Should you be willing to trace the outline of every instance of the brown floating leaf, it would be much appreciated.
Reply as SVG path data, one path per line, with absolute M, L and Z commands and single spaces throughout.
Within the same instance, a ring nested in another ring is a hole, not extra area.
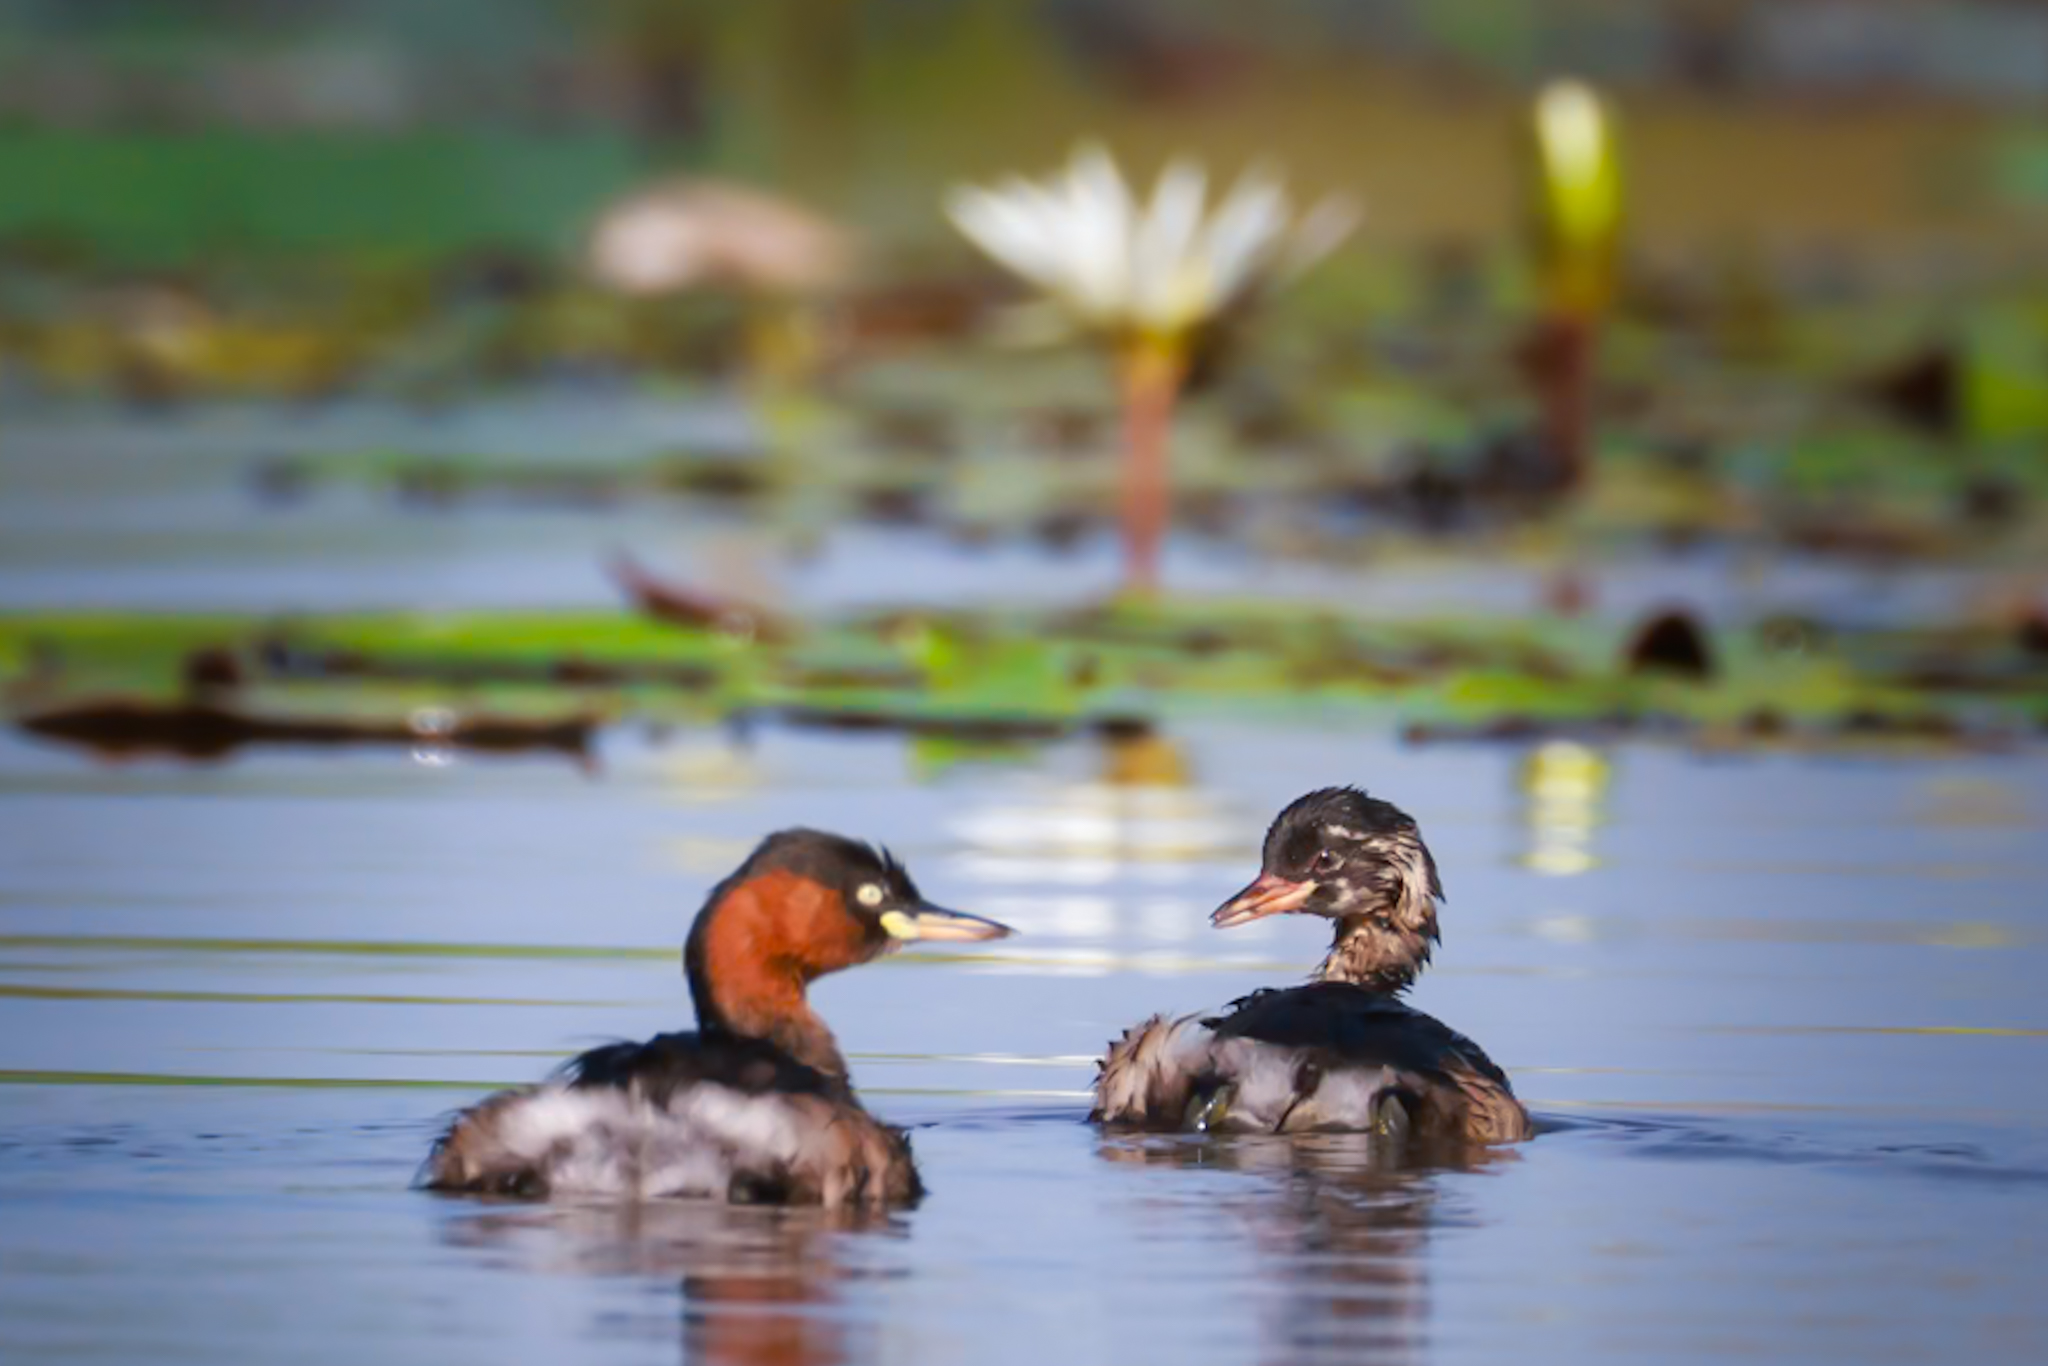
M 247 745 L 270 743 L 327 746 L 363 744 L 430 745 L 503 752 L 541 749 L 586 754 L 597 720 L 586 715 L 542 720 L 494 717 L 447 717 L 445 724 L 422 725 L 418 719 L 386 720 L 266 716 L 203 701 L 161 703 L 137 699 L 115 698 L 56 707 L 17 719 L 17 726 L 30 733 L 85 746 L 113 758 L 155 753 L 198 759 L 219 758 Z
M 650 573 L 630 556 L 623 553 L 614 556 L 609 568 L 612 579 L 629 596 L 639 610 L 656 619 L 693 627 L 714 629 L 738 636 L 764 640 L 786 639 L 787 625 L 757 607 L 716 597 L 664 581 Z

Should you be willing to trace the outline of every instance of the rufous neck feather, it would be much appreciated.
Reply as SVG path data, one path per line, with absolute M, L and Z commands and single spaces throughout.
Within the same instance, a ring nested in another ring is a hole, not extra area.
M 769 1041 L 820 1072 L 844 1078 L 849 1069 L 829 1029 L 808 1004 L 805 988 L 814 977 L 861 960 L 869 954 L 857 924 L 848 916 L 832 890 L 793 874 L 773 872 L 754 877 L 729 892 L 706 914 L 690 964 L 690 984 L 701 1030 Z

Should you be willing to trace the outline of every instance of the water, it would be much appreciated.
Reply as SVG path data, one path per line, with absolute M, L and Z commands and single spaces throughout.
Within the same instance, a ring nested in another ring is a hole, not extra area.
M 2035 1361 L 2048 1351 L 2040 1272 L 2048 1242 L 2047 774 L 2034 759 L 1700 761 L 1672 751 L 1402 750 L 1373 730 L 1311 732 L 1207 722 L 1173 728 L 1196 781 L 1173 791 L 1108 788 L 1092 745 L 1056 746 L 1031 763 L 925 772 L 901 741 L 763 734 L 746 750 L 706 733 L 658 747 L 615 733 L 595 774 L 543 759 L 423 765 L 404 755 L 263 753 L 217 767 L 107 766 L 10 739 L 0 761 L 0 1359 L 274 1361 L 1135 1362 L 1720 1358 Z M 704 1207 L 539 1207 L 434 1197 L 407 1188 L 440 1116 L 490 1086 L 538 1077 L 565 1051 L 686 1021 L 675 948 L 702 893 L 764 829 L 799 820 L 889 841 L 935 898 L 1009 920 L 1025 933 L 998 946 L 896 958 L 822 982 L 816 993 L 876 1111 L 910 1125 L 933 1196 L 919 1209 L 876 1220 Z M 1248 878 L 1265 819 L 1298 790 L 1327 779 L 1359 779 L 1416 813 L 1448 883 L 1445 952 L 1415 1000 L 1485 1043 L 1550 1131 L 1470 1170 L 1385 1171 L 1348 1139 L 1219 1142 L 1102 1136 L 1081 1122 L 1093 1058 L 1109 1035 L 1155 1009 L 1191 1009 L 1299 975 L 1318 955 L 1316 925 L 1284 921 L 1211 932 L 1205 911 Z
M 284 506 L 258 507 L 251 490 L 254 470 L 281 455 L 316 459 L 374 450 L 615 469 L 667 451 L 729 451 L 748 440 L 744 415 L 703 394 L 668 399 L 567 388 L 429 409 L 367 399 L 315 405 L 207 404 L 137 415 L 53 401 L 11 407 L 0 463 L 0 604 L 8 608 L 122 607 L 267 612 L 398 607 L 420 610 L 610 606 L 619 599 L 602 566 L 622 546 L 687 579 L 744 587 L 746 596 L 813 611 L 918 603 L 1003 602 L 1067 605 L 1115 586 L 1121 552 L 1107 536 L 1091 535 L 1067 552 L 1010 540 L 964 549 L 938 529 L 837 524 L 793 561 L 729 509 L 698 510 L 672 499 L 554 507 L 492 496 L 454 513 L 404 505 L 387 490 L 340 478 Z M 1681 556 L 1614 547 L 1575 565 L 1598 612 L 1625 622 L 1677 602 L 1729 621 L 1766 612 L 1807 612 L 1841 624 L 1952 617 L 2002 585 L 1971 567 L 1915 566 L 1910 572 L 1853 561 L 1708 548 Z M 1541 598 L 1543 575 L 1525 564 L 1492 562 L 1455 549 L 1336 565 L 1254 555 L 1246 546 L 1181 534 L 1166 547 L 1166 578 L 1181 592 L 1338 602 L 1356 613 L 1529 612 Z
M 111 765 L 0 735 L 0 1361 L 883 1363 L 1616 1360 L 2048 1360 L 2048 992 L 2048 771 L 2039 758 L 1700 759 L 1669 749 L 1401 749 L 1377 729 L 1252 727 L 1182 718 L 1167 728 L 1193 781 L 1171 790 L 1109 787 L 1110 757 L 1080 741 L 1012 765 L 938 768 L 898 738 L 682 733 L 664 745 L 609 731 L 593 772 L 559 760 L 258 751 L 217 766 Z M 492 1087 L 536 1079 L 572 1050 L 687 1023 L 676 948 L 703 893 L 765 830 L 801 821 L 888 841 L 934 897 L 1023 929 L 1003 944 L 901 957 L 821 982 L 816 995 L 875 1111 L 912 1126 L 931 1199 L 876 1220 L 699 1206 L 541 1207 L 434 1198 L 408 1186 L 441 1117 Z M 0 444 L 0 605 L 285 608 L 610 602 L 599 559 L 623 543 L 684 569 L 739 554 L 666 508 L 408 514 L 346 489 L 255 516 L 241 478 L 260 456 L 367 446 L 610 455 L 725 436 L 681 407 L 607 402 L 599 412 L 519 404 L 444 414 L 203 410 L 156 419 L 30 412 Z M 1206 912 L 1249 877 L 1271 813 L 1308 786 L 1359 780 L 1418 816 L 1449 887 L 1445 950 L 1414 999 L 1485 1044 L 1547 1127 L 1538 1139 L 1468 1169 L 1388 1171 L 1347 1139 L 1216 1142 L 1102 1136 L 1082 1122 L 1093 1057 L 1129 1023 L 1296 979 L 1320 956 L 1318 926 L 1285 919 L 1214 933 Z M 777 590 L 812 609 L 934 590 L 968 598 L 1074 597 L 1108 582 L 1113 553 L 956 552 L 936 537 L 840 530 Z M 1877 577 L 1833 566 L 1787 565 L 1746 580 L 1698 559 L 1602 569 L 1601 606 L 1618 615 L 1675 595 L 1724 613 L 1778 606 L 1863 615 L 1942 614 L 1968 576 Z M 1442 562 L 1344 571 L 1259 563 L 1188 542 L 1169 567 L 1179 585 L 1339 595 L 1356 608 L 1527 607 L 1528 571 Z

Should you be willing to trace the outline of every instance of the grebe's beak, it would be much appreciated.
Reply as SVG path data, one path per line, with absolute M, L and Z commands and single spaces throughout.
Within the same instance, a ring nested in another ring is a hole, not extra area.
M 1292 882 L 1269 873 L 1262 873 L 1260 877 L 1213 912 L 1211 921 L 1214 928 L 1229 928 L 1271 915 L 1299 910 L 1319 887 L 1316 882 Z
M 909 908 L 888 910 L 880 916 L 881 926 L 892 938 L 905 941 L 978 941 L 1005 938 L 1015 933 L 1010 927 L 995 921 L 925 903 L 920 903 Z

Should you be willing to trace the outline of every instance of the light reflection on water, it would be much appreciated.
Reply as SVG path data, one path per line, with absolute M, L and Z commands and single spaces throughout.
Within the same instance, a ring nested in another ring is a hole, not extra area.
M 1597 866 L 1594 838 L 1610 777 L 1610 764 L 1599 751 L 1574 741 L 1558 740 L 1535 745 L 1523 762 L 1520 774 L 1532 844 L 1524 859 L 1527 866 L 1539 873 L 1566 877 L 1586 872 Z
M 544 763 L 469 761 L 421 769 L 400 756 L 255 756 L 213 769 L 96 768 L 54 751 L 0 742 L 0 750 L 0 1358 L 541 1360 L 775 1362 L 1392 1360 L 1771 1357 L 2030 1360 L 2048 1350 L 2035 1279 L 2048 1220 L 2047 778 L 2032 761 L 1702 762 L 1651 749 L 1564 753 L 1397 748 L 1375 734 L 1187 724 L 1172 762 L 1123 763 L 1085 743 L 1051 748 L 1029 763 L 927 771 L 891 739 L 681 736 L 667 749 L 612 736 L 595 776 Z M 534 1078 L 573 1049 L 686 1021 L 675 947 L 702 892 L 766 829 L 803 821 L 889 842 L 934 896 L 1026 930 L 990 951 L 908 955 L 821 983 L 817 994 L 877 1111 L 909 1124 L 935 1196 L 919 1210 L 874 1221 L 704 1208 L 537 1208 L 434 1199 L 404 1189 L 437 1116 L 488 1086 Z M 1097 1135 L 1078 1121 L 1102 1041 L 1153 1010 L 1195 1010 L 1304 973 L 1322 948 L 1317 925 L 1276 920 L 1217 934 L 1206 913 L 1252 874 L 1266 821 L 1301 789 L 1357 780 L 1415 812 L 1444 870 L 1446 947 L 1415 1000 L 1485 1043 L 1553 1130 L 1474 1169 L 1387 1171 L 1350 1140 L 1216 1143 Z

